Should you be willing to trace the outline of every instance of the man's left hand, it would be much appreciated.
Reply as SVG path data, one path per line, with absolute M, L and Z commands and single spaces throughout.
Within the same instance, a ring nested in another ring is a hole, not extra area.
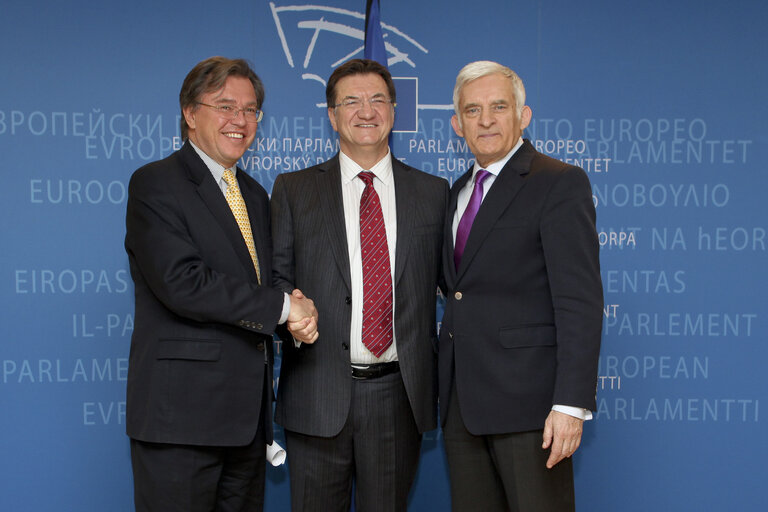
M 583 428 L 583 420 L 567 414 L 552 410 L 546 419 L 543 434 L 543 440 L 542 449 L 552 448 L 546 465 L 549 470 L 566 457 L 570 457 L 576 451 L 580 444 Z

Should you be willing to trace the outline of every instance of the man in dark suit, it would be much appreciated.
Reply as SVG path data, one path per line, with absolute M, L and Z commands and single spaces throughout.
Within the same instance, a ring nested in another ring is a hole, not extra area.
M 353 481 L 357 511 L 406 510 L 408 494 L 417 469 L 422 433 L 436 427 L 436 338 L 435 297 L 440 265 L 443 222 L 448 193 L 447 182 L 403 164 L 391 156 L 387 142 L 394 122 L 395 90 L 388 70 L 374 61 L 355 59 L 338 67 L 329 78 L 326 91 L 329 119 L 340 140 L 340 153 L 329 161 L 301 171 L 277 176 L 272 195 L 275 284 L 287 293 L 298 287 L 314 299 L 320 312 L 320 336 L 315 344 L 284 342 L 275 421 L 285 427 L 293 511 L 348 511 Z
M 264 95 L 262 83 L 245 61 L 214 57 L 197 64 L 186 77 L 180 92 L 182 148 L 165 159 L 145 166 L 134 173 L 129 184 L 125 243 L 135 287 L 135 327 L 131 344 L 127 390 L 127 433 L 130 437 L 136 511 L 251 511 L 263 509 L 266 444 L 272 442 L 272 333 L 278 323 L 287 322 L 297 338 L 310 343 L 316 336 L 316 312 L 310 299 L 287 295 L 271 286 L 271 247 L 267 192 L 235 164 L 254 140 Z
M 572 455 L 580 443 L 583 422 L 594 408 L 602 316 L 602 287 L 600 279 L 595 214 L 589 181 L 584 171 L 538 153 L 521 134 L 532 119 L 521 80 L 511 69 L 485 60 L 466 65 L 458 75 L 454 92 L 453 129 L 465 139 L 477 162 L 452 188 L 445 228 L 443 263 L 447 302 L 440 335 L 439 366 L 441 416 L 450 476 L 454 511 L 574 511 Z

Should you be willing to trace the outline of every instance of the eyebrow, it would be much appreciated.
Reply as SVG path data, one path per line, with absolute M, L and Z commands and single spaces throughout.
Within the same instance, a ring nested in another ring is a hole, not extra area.
M 378 92 L 369 97 L 372 98 L 386 97 L 385 93 L 380 92 Z M 340 99 L 343 99 L 341 100 L 352 99 L 362 99 L 358 96 L 352 95 L 348 95 Z
M 503 99 L 499 99 L 495 100 L 491 100 L 490 105 L 508 105 L 511 103 L 507 100 Z M 464 109 L 479 107 L 482 108 L 482 104 L 475 102 L 471 102 L 473 103 L 468 103 L 463 106 Z
M 229 104 L 236 105 L 237 103 L 234 99 L 230 98 L 219 98 L 212 101 L 216 102 L 214 103 L 221 104 Z M 259 104 L 255 101 L 244 104 L 247 106 L 254 106 Z

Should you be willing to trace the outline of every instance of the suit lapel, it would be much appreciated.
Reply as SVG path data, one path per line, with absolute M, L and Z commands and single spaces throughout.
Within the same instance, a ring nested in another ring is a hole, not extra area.
M 447 212 L 445 221 L 444 234 L 443 268 L 446 270 L 445 277 L 450 289 L 456 281 L 456 270 L 454 260 L 454 254 L 455 248 L 453 234 L 453 220 L 457 207 L 457 200 L 459 191 L 464 187 L 472 175 L 472 167 L 454 183 L 451 189 L 449 199 Z
M 237 176 L 239 185 L 248 213 L 263 284 L 268 285 L 271 283 L 271 242 L 269 232 L 265 232 L 262 228 L 269 225 L 269 219 L 260 219 L 258 215 L 267 210 L 264 205 L 260 203 L 264 197 L 262 191 L 254 187 L 253 180 L 242 178 L 246 175 L 245 171 L 238 168 Z M 253 268 L 252 261 L 248 252 L 248 261 Z
M 393 176 L 395 188 L 396 220 L 397 232 L 396 236 L 394 281 L 396 285 L 403 274 L 410 244 L 412 239 L 414 215 L 414 205 L 416 200 L 414 187 L 410 183 L 410 170 L 393 157 L 392 159 Z
M 482 203 L 472 226 L 457 274 L 457 278 L 461 277 L 468 267 L 477 252 L 503 213 L 509 206 L 525 183 L 524 177 L 529 171 L 532 158 L 535 154 L 535 149 L 526 140 L 524 143 L 502 169 Z
M 324 217 L 324 224 L 328 231 L 330 245 L 340 272 L 348 289 L 351 290 L 350 266 L 344 212 L 339 159 L 338 155 L 319 167 L 316 177 L 316 186 L 321 204 L 321 210 Z
M 223 194 L 211 175 L 210 171 L 187 141 L 181 151 L 181 157 L 189 172 L 190 177 L 197 185 L 197 191 L 200 197 L 220 226 L 234 249 L 240 262 L 246 269 L 250 268 L 253 280 L 256 281 L 256 274 L 249 252 L 239 228 L 230 208 Z

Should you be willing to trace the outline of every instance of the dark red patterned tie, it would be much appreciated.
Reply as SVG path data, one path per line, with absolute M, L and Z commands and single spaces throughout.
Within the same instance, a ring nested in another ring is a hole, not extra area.
M 373 186 L 374 173 L 363 171 L 357 175 L 365 184 L 360 204 L 360 238 L 363 274 L 363 307 L 362 340 L 366 348 L 378 359 L 392 343 L 392 320 L 393 316 L 391 268 L 384 221 L 379 197 Z

